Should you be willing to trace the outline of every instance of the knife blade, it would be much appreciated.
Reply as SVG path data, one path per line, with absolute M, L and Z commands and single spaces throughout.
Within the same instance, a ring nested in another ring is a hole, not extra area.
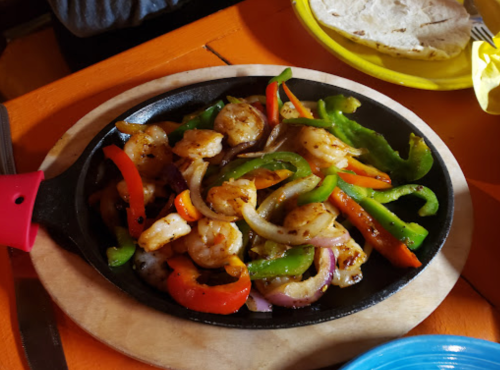
M 14 283 L 17 315 L 21 342 L 30 370 L 68 370 L 66 360 L 57 326 L 51 298 L 37 277 L 28 253 L 9 247 L 8 250 Z M 0 174 L 15 174 L 16 172 L 11 139 L 10 126 L 7 109 L 4 105 L 0 103 L 0 138 L 1 142 L 0 149 Z

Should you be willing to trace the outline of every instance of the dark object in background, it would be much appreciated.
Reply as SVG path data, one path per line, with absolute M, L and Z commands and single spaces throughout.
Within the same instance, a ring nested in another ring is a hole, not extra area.
M 140 26 L 120 29 L 89 37 L 81 38 L 74 35 L 54 16 L 52 22 L 61 51 L 71 71 L 77 71 L 133 47 L 211 14 L 242 1 L 243 0 L 190 0 L 180 8 L 169 13 L 165 13 L 142 23 Z

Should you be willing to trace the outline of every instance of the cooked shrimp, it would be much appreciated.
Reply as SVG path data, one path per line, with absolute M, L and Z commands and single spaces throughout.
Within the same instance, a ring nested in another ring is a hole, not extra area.
M 255 209 L 257 202 L 257 192 L 254 181 L 246 179 L 230 180 L 230 181 L 226 181 L 220 186 L 214 187 L 209 190 L 207 197 L 207 201 L 217 213 L 220 213 L 225 215 L 242 217 L 241 206 L 240 199 L 245 203 L 250 203 Z
M 167 193 L 164 186 L 156 182 L 145 180 L 143 178 L 143 185 L 144 203 L 145 205 L 153 202 L 156 197 L 166 197 Z M 125 202 L 129 203 L 129 194 L 127 186 L 125 180 L 121 180 L 117 185 L 117 189 L 120 196 Z
M 177 213 L 172 213 L 158 220 L 140 235 L 138 243 L 142 248 L 148 252 L 160 249 L 167 244 L 191 232 L 191 228 L 185 220 Z
M 329 167 L 333 165 L 337 166 L 339 168 L 345 168 L 347 165 L 347 155 L 359 155 L 363 153 L 359 150 L 351 147 L 346 144 L 324 129 L 308 126 L 304 126 L 300 132 L 300 144 L 313 158 L 320 168 Z
M 295 107 L 292 102 L 285 102 L 281 108 L 280 111 L 281 116 L 286 119 L 295 118 L 301 117 L 300 116 L 300 114 Z M 317 106 L 317 102 L 303 101 L 305 102 L 301 102 L 304 107 L 308 111 L 313 115 L 313 109 L 315 110 Z
M 320 215 L 326 212 L 331 213 L 334 217 L 331 223 L 314 238 L 318 244 L 316 245 L 332 246 L 338 243 L 344 243 L 350 237 L 348 231 L 339 223 L 334 219 L 339 215 L 339 211 L 332 205 L 328 202 L 323 203 L 310 203 L 296 208 L 289 212 L 284 221 L 284 227 L 295 228 L 303 226 L 312 221 Z
M 243 247 L 243 239 L 242 234 L 235 224 L 223 221 L 213 220 L 206 218 L 199 220 L 197 225 L 189 235 L 184 239 L 185 243 L 188 247 L 188 252 L 193 261 L 202 267 L 209 268 L 215 268 L 222 267 L 226 262 L 228 257 L 232 255 L 239 255 Z
M 139 248 L 134 255 L 134 269 L 144 281 L 162 291 L 167 291 L 166 284 L 166 279 L 168 278 L 169 272 L 166 266 L 167 259 L 171 257 L 173 253 L 171 248 L 166 247 L 152 252 L 147 252 Z
M 222 151 L 222 143 L 223 135 L 213 130 L 197 129 L 185 131 L 183 138 L 173 147 L 173 152 L 181 157 L 193 159 L 202 158 L 210 158 L 215 156 Z
M 164 164 L 169 163 L 172 159 L 172 155 L 171 150 L 168 144 L 168 136 L 161 128 L 153 124 L 144 131 L 132 135 L 125 145 L 124 150 L 135 164 L 141 174 L 146 177 L 153 178 L 157 176 L 161 170 Z
M 348 242 L 340 246 L 332 248 L 337 262 L 337 267 L 335 270 L 332 284 L 343 288 L 357 283 L 362 280 L 363 276 L 361 269 L 361 265 L 367 261 L 368 257 L 361 247 L 351 237 Z
M 242 143 L 254 141 L 260 139 L 263 134 L 266 122 L 266 118 L 260 111 L 249 104 L 245 103 L 240 103 L 236 104 L 232 103 L 225 106 L 216 117 L 214 124 L 214 129 L 223 134 L 227 135 L 227 141 L 230 146 L 236 146 Z
M 284 227 L 292 229 L 295 228 L 299 228 L 305 226 L 309 223 L 314 221 L 316 218 L 325 213 L 331 213 L 335 216 L 339 214 L 334 212 L 323 203 L 309 203 L 294 209 L 288 213 L 284 220 Z M 332 218 L 332 222 L 329 227 L 334 223 Z

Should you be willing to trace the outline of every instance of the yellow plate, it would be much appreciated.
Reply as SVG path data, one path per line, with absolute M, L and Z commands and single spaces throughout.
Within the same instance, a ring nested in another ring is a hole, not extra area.
M 296 14 L 306 29 L 324 46 L 337 57 L 358 70 L 380 79 L 397 84 L 427 90 L 458 90 L 472 87 L 471 66 L 471 47 L 470 43 L 462 53 L 456 57 L 445 61 L 424 61 L 398 58 L 387 55 L 365 46 L 358 44 L 319 24 L 312 12 L 308 0 L 292 0 L 292 4 Z

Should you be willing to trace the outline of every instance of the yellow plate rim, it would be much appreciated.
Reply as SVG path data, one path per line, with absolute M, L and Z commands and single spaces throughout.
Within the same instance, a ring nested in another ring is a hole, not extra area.
M 295 13 L 303 25 L 316 40 L 342 61 L 367 74 L 382 80 L 404 86 L 428 90 L 455 90 L 471 88 L 473 85 L 471 74 L 450 78 L 432 79 L 410 75 L 379 66 L 368 61 L 360 57 L 356 54 L 345 48 L 333 40 L 321 27 L 312 14 L 309 4 L 309 0 L 291 0 Z

